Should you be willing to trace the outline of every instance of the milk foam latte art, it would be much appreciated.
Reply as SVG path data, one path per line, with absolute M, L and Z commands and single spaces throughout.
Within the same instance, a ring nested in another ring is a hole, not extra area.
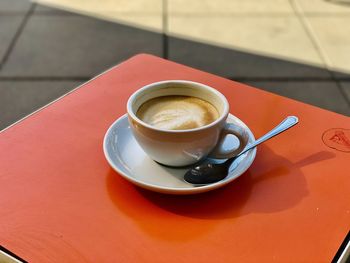
M 136 116 L 148 124 L 161 129 L 172 130 L 183 130 L 201 127 L 209 124 L 219 118 L 219 113 L 215 107 L 207 101 L 191 96 L 181 96 L 174 95 L 170 96 L 166 96 L 154 98 L 143 103 L 136 113 Z

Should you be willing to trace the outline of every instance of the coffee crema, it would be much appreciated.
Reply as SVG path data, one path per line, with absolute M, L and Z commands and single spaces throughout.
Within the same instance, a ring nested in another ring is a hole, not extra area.
M 169 95 L 171 96 L 166 96 L 154 98 L 147 101 L 141 105 L 136 114 L 139 119 L 157 128 L 169 130 L 183 130 L 196 128 L 204 126 L 214 121 L 219 118 L 219 113 L 215 107 L 210 103 L 204 100 L 195 97 L 189 96 Z

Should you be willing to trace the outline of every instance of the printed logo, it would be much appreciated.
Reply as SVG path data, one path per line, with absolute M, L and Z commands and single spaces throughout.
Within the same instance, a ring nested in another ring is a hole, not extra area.
M 323 133 L 322 139 L 325 145 L 336 150 L 344 152 L 350 152 L 350 129 L 334 128 L 332 128 Z

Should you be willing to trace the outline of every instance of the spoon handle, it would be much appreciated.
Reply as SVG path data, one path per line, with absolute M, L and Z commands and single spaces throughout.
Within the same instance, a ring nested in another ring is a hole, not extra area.
M 260 144 L 264 142 L 292 127 L 298 123 L 298 118 L 295 116 L 289 116 L 285 119 L 277 126 L 263 136 L 247 146 L 239 155 L 240 155 L 246 152 Z

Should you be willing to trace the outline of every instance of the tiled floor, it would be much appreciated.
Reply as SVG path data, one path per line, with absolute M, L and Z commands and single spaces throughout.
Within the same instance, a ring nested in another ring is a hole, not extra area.
M 21 24 L 22 20 L 23 20 L 23 16 L 1 16 L 0 14 L 0 40 L 1 38 L 0 45 L 0 59 L 3 59 L 7 54 L 7 52 L 10 46 L 12 41 L 14 38 L 16 34 L 17 30 Z
M 28 10 L 30 8 L 31 4 L 29 1 L 25 1 L 21 0 L 20 1 L 12 0 L 1 0 L 0 3 L 0 12 L 3 16 L 5 12 L 6 13 L 10 13 L 10 11 L 13 15 L 16 12 L 24 12 Z
M 13 121 L 22 117 L 24 113 L 28 113 L 32 112 L 51 101 L 52 101 L 70 91 L 74 87 L 79 85 L 79 82 L 75 81 L 1 81 L 0 89 L 1 99 L 0 109 L 1 115 L 1 123 L 4 127 L 10 125 Z
M 330 0 L 244 0 L 106 0 L 41 0 L 37 3 L 26 0 L 0 0 L 0 130 L 108 68 L 137 53 L 150 53 L 236 80 L 248 83 L 259 88 L 289 97 L 333 111 L 350 116 L 350 1 Z
M 139 52 L 149 53 L 157 55 L 162 55 L 162 38 L 160 34 L 138 29 L 106 21 L 87 18 L 79 15 L 39 15 L 34 12 L 28 20 L 24 30 L 18 38 L 10 56 L 0 72 L 0 76 L 23 77 L 43 77 L 47 76 L 54 77 L 71 77 L 78 76 L 87 78 L 105 70 L 109 67 Z
M 330 72 L 324 67 L 318 67 L 302 63 L 297 63 L 289 60 L 285 60 L 265 55 L 259 55 L 239 49 L 226 48 L 189 40 L 177 37 L 168 37 L 168 55 L 169 59 L 214 73 L 228 78 L 241 80 L 244 79 L 257 79 L 255 78 L 270 80 L 281 79 L 322 79 L 327 80 L 331 78 Z

